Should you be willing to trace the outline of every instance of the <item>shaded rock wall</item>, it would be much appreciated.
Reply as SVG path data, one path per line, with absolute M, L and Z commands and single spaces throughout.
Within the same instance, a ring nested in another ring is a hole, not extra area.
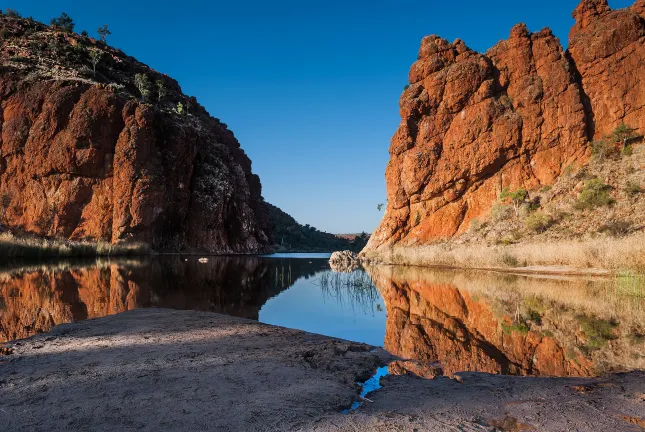
M 576 23 L 571 31 L 570 49 L 566 52 L 548 28 L 531 34 L 522 23 L 512 28 L 509 39 L 499 43 L 484 54 L 474 52 L 460 40 L 451 43 L 436 36 L 423 38 L 417 61 L 411 67 L 408 86 L 400 99 L 401 124 L 390 145 L 391 158 L 386 171 L 388 205 L 383 221 L 367 246 L 367 251 L 386 245 L 417 245 L 460 234 L 467 230 L 472 219 L 487 214 L 503 188 L 532 187 L 552 183 L 571 162 L 584 163 L 590 154 L 589 141 L 612 130 L 623 121 L 641 130 L 645 127 L 645 88 L 641 82 L 645 74 L 645 37 L 644 2 L 640 0 L 631 8 L 611 12 L 605 0 L 584 0 L 574 13 Z
M 0 192 L 2 196 L 0 224 L 13 230 L 44 236 L 117 242 L 131 240 L 149 243 L 155 250 L 251 253 L 265 250 L 270 243 L 271 229 L 262 197 L 260 179 L 252 173 L 250 161 L 227 126 L 209 115 L 195 100 L 184 95 L 176 82 L 117 50 L 79 35 L 60 33 L 33 21 L 0 17 L 4 37 L 0 42 L 0 138 Z M 136 74 L 146 75 L 154 86 L 162 85 L 167 93 L 163 97 L 151 92 L 144 103 L 134 83 Z M 91 49 L 103 55 L 96 76 L 88 68 Z M 188 114 L 180 115 L 173 108 L 179 103 L 191 108 Z

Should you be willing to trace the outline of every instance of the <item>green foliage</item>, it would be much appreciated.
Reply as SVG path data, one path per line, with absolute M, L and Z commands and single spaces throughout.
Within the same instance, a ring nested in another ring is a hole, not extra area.
M 179 101 L 175 110 L 177 114 L 182 115 L 186 114 L 185 113 L 184 105 L 180 102 Z
M 147 75 L 143 74 L 135 74 L 135 84 L 141 95 L 142 96 L 142 100 L 147 101 L 149 98 L 152 90 L 152 86 L 150 80 Z
M 625 156 L 631 156 L 633 153 L 633 149 L 632 145 L 628 144 L 625 144 L 622 150 L 622 155 Z
M 628 180 L 625 186 L 625 192 L 631 195 L 634 195 L 639 194 L 644 192 L 643 188 L 638 184 Z
M 160 79 L 156 81 L 157 95 L 159 101 L 161 102 L 164 100 L 168 93 L 167 89 L 163 81 L 163 80 Z
M 102 42 L 106 43 L 107 36 L 112 34 L 108 28 L 108 24 L 104 24 L 104 25 L 98 28 L 97 31 Z
M 514 256 L 506 252 L 502 255 L 501 260 L 502 264 L 508 267 L 519 267 L 520 263 L 518 259 Z
M 517 323 L 509 324 L 502 322 L 501 327 L 502 325 L 502 330 L 505 334 L 509 335 L 514 332 L 517 332 L 523 334 L 527 334 L 529 330 L 529 328 L 525 322 L 521 322 Z
M 593 178 L 585 182 L 582 190 L 574 207 L 579 210 L 588 209 L 592 209 L 597 207 L 610 205 L 615 203 L 615 200 L 609 194 L 610 187 L 597 178 Z
M 597 160 L 602 160 L 615 155 L 618 153 L 618 150 L 614 143 L 604 138 L 594 141 L 591 146 L 592 150 L 592 156 Z
M 525 188 L 520 188 L 514 191 L 510 191 L 510 188 L 506 187 L 502 191 L 500 198 L 503 200 L 509 199 L 510 197 L 511 202 L 519 204 L 525 201 L 528 197 L 528 193 Z
M 408 90 L 410 86 L 411 85 L 407 84 L 404 86 L 404 91 Z
M 377 209 L 379 212 L 382 211 L 382 210 L 384 206 L 384 204 L 383 203 L 379 203 L 377 206 Z
M 525 221 L 525 224 L 528 229 L 535 232 L 540 233 L 545 231 L 553 224 L 553 220 L 551 216 L 545 213 L 537 211 L 528 216 Z
M 623 143 L 627 140 L 636 137 L 636 132 L 635 134 L 636 129 L 631 127 L 624 123 L 622 123 L 615 128 L 611 135 L 611 137 L 614 142 L 618 142 Z
M 545 193 L 549 192 L 552 188 L 552 185 L 544 185 L 540 190 L 541 193 Z
M 564 168 L 563 173 L 565 176 L 570 177 L 573 175 L 576 169 L 576 166 L 573 164 L 569 164 L 571 165 L 568 165 Z
M 301 225 L 297 221 L 277 207 L 270 204 L 266 203 L 272 228 L 274 242 L 279 250 L 294 252 L 332 252 L 342 250 L 350 250 L 357 252 L 363 249 L 370 236 L 366 233 L 362 233 L 351 239 L 340 237 L 333 234 L 322 232 L 308 225 Z
M 93 66 L 93 71 L 94 77 L 96 74 L 96 67 L 97 65 L 100 61 L 103 55 L 103 51 L 96 49 L 91 49 L 89 53 L 90 60 Z
M 80 34 L 81 36 L 85 37 L 89 37 L 89 33 L 86 30 L 82 30 Z
M 519 188 L 515 191 L 511 191 L 509 187 L 507 187 L 502 190 L 500 197 L 502 201 L 510 200 L 515 210 L 516 217 L 519 213 L 519 209 L 521 204 L 525 202 L 528 197 L 528 192 L 523 188 Z
M 75 25 L 71 17 L 67 13 L 63 12 L 60 17 L 51 19 L 50 24 L 54 27 L 59 28 L 63 31 L 68 33 L 72 33 Z
M 580 329 L 585 336 L 586 340 L 586 348 L 599 349 L 606 345 L 607 341 L 616 339 L 616 335 L 614 333 L 614 329 L 618 327 L 618 323 L 613 320 L 605 320 L 592 316 L 584 314 L 576 316 L 576 320 L 579 322 Z
M 7 8 L 4 13 L 5 16 L 13 18 L 22 18 L 21 14 L 16 11 L 16 10 L 11 8 Z

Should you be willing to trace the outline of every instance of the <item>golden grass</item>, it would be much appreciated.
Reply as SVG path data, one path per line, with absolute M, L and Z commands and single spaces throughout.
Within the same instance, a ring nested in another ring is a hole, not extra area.
M 128 243 L 112 244 L 105 242 L 73 241 L 62 239 L 47 239 L 35 237 L 17 237 L 10 233 L 2 233 L 0 236 L 0 257 L 9 258 L 36 258 L 59 257 L 87 257 L 110 256 L 145 255 L 150 253 L 150 249 L 147 245 L 140 243 Z
M 483 245 L 464 245 L 449 243 L 410 247 L 400 246 L 388 247 L 384 246 L 375 250 L 365 251 L 364 256 L 379 263 L 418 266 L 441 266 L 458 268 L 505 269 L 518 269 L 524 267 L 568 267 L 570 271 L 590 269 L 604 269 L 612 271 L 630 270 L 640 272 L 645 271 L 645 233 L 640 233 L 632 236 L 620 238 L 606 238 L 583 241 L 566 241 L 489 246 Z M 552 269 L 566 273 L 567 269 Z

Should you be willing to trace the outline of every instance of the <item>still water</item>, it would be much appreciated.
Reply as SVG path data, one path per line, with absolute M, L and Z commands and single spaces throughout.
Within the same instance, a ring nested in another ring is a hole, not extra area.
M 47 331 L 57 324 L 104 316 L 136 308 L 156 307 L 211 311 L 380 346 L 405 359 L 389 365 L 390 373 L 412 374 L 429 378 L 464 370 L 517 375 L 592 376 L 614 371 L 645 369 L 645 278 L 633 275 L 605 279 L 534 277 L 483 272 L 395 267 L 374 267 L 342 273 L 332 272 L 325 254 L 283 254 L 262 257 L 211 257 L 204 263 L 194 256 L 169 256 L 132 259 L 76 261 L 59 261 L 34 265 L 21 263 L 3 264 L 0 270 L 0 342 L 27 337 Z

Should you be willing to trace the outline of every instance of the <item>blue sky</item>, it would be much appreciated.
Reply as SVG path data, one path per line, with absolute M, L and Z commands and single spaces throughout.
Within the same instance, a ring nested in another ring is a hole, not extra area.
M 435 33 L 451 41 L 460 37 L 472 48 L 483 52 L 507 35 L 516 22 L 525 22 L 533 32 L 549 25 L 565 45 L 577 0 L 543 0 L 539 3 L 504 0 L 484 2 L 478 0 L 446 1 L 388 0 L 362 1 L 341 0 L 317 1 L 221 1 L 113 0 L 108 2 L 68 0 L 3 0 L 1 9 L 10 7 L 45 22 L 65 11 L 74 18 L 77 32 L 85 29 L 95 36 L 97 27 L 107 22 L 113 34 L 107 41 L 159 71 L 176 78 L 186 94 L 196 96 L 209 112 L 229 125 L 252 160 L 254 172 L 261 176 L 264 198 L 295 217 L 299 221 L 336 234 L 374 230 L 383 216 L 375 207 L 386 199 L 384 173 L 388 158 L 389 141 L 399 124 L 398 101 L 423 36 Z M 629 6 L 633 1 L 614 0 L 609 3 L 614 8 Z

